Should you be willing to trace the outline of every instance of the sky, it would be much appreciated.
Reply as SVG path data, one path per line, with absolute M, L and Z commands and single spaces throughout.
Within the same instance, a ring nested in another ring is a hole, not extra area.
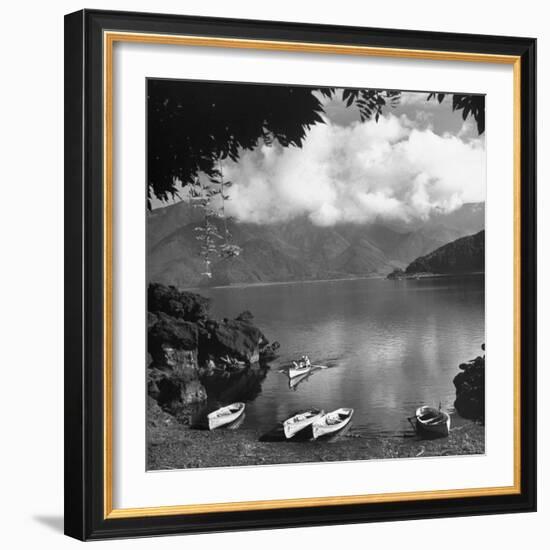
M 306 215 L 317 225 L 328 226 L 340 223 L 368 223 L 378 220 L 405 223 L 428 218 L 434 212 L 451 211 L 468 202 L 485 201 L 485 135 L 479 136 L 473 118 L 462 120 L 461 112 L 452 112 L 449 94 L 441 104 L 427 100 L 427 92 L 403 92 L 399 106 L 387 109 L 377 122 L 373 120 L 361 122 L 356 106 L 346 107 L 339 93 L 331 99 L 322 98 L 326 115 L 324 124 L 317 124 L 308 131 L 302 148 L 260 144 L 252 151 L 242 151 L 238 162 L 226 160 L 223 167 L 225 175 L 234 184 L 228 189 L 229 199 L 226 203 L 226 212 L 240 221 L 268 224 Z

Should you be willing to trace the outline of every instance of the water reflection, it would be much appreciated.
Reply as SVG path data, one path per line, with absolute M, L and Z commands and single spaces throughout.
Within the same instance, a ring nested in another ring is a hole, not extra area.
M 305 381 L 310 378 L 313 374 L 313 372 L 311 371 L 304 374 L 297 376 L 293 378 L 289 378 L 288 382 L 289 386 L 289 389 L 296 391 L 297 389 L 299 384 Z
M 238 401 L 252 401 L 262 392 L 262 382 L 266 377 L 269 367 L 264 365 L 253 365 L 252 367 L 247 368 L 240 372 L 228 374 L 224 373 L 217 373 L 203 378 L 202 381 L 207 390 L 210 404 L 227 404 Z
M 292 378 L 288 377 L 288 385 L 290 390 L 296 391 L 301 383 L 308 380 L 314 375 L 319 372 L 323 370 L 331 367 L 327 366 L 323 366 L 313 365 L 311 369 L 307 372 L 303 374 L 296 376 Z M 278 371 L 283 375 L 288 376 L 288 369 L 282 369 Z

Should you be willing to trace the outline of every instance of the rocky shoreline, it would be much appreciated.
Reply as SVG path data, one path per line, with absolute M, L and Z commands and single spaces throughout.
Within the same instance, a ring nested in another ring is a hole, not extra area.
M 253 316 L 250 312 L 244 311 L 234 319 L 214 319 L 209 316 L 209 300 L 197 294 L 158 284 L 150 284 L 148 288 L 148 336 L 147 375 L 149 408 L 148 421 L 159 415 L 156 406 L 163 413 L 171 415 L 183 423 L 187 423 L 198 407 L 211 397 L 222 391 L 229 381 L 248 377 L 252 382 L 265 376 L 267 362 L 277 356 L 278 342 L 270 343 L 259 328 L 254 325 Z
M 476 357 L 476 358 L 466 363 L 459 365 L 460 372 L 453 380 L 456 390 L 456 399 L 454 403 L 454 407 L 461 417 L 475 420 L 484 421 L 485 415 L 485 355 Z M 481 347 L 485 352 L 485 343 Z

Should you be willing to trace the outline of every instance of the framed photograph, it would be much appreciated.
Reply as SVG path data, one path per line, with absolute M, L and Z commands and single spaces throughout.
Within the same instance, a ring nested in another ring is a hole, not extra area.
M 536 510 L 535 39 L 85 10 L 65 16 L 65 248 L 65 530 L 81 540 L 532 511 Z

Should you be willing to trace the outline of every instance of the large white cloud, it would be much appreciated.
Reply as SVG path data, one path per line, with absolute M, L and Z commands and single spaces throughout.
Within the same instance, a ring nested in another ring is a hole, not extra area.
M 307 213 L 315 224 L 328 225 L 343 222 L 369 222 L 377 218 L 404 221 L 428 217 L 433 210 L 451 211 L 466 203 L 485 200 L 485 151 L 482 139 L 464 140 L 461 136 L 437 135 L 430 128 L 421 130 L 406 116 L 397 117 L 391 114 L 374 121 L 357 122 L 345 127 L 330 123 L 314 126 L 307 134 L 303 147 L 260 146 L 253 151 L 244 151 L 237 163 L 226 163 L 225 172 L 234 185 L 229 189 L 230 200 L 226 204 L 227 212 L 243 222 L 272 223 Z

